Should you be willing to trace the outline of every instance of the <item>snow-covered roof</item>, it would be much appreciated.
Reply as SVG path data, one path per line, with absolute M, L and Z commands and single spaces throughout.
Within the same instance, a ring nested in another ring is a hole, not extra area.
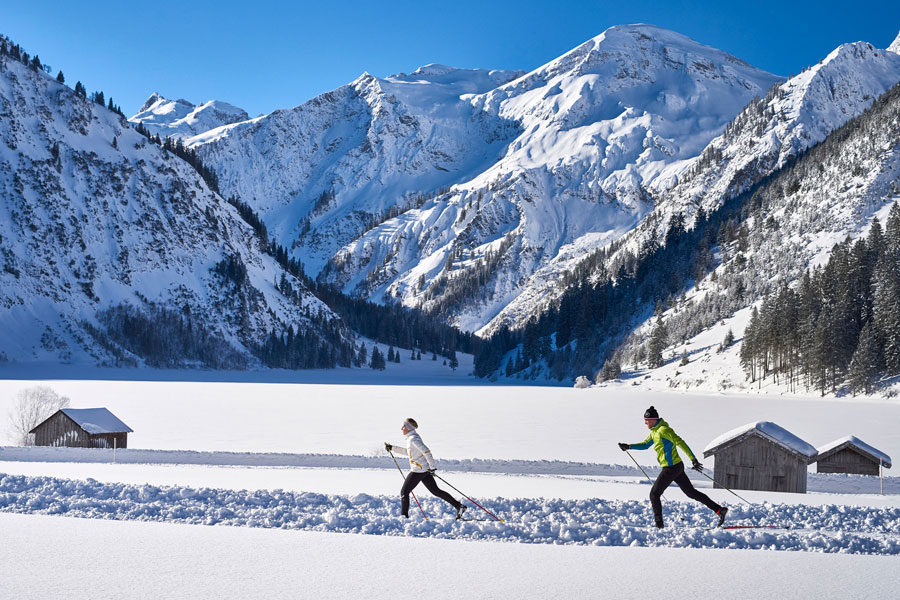
M 783 428 L 774 423 L 766 421 L 760 421 L 747 424 L 722 434 L 707 445 L 703 452 L 707 456 L 723 445 L 747 434 L 753 434 L 761 436 L 786 449 L 804 456 L 811 460 L 817 456 L 818 452 L 815 447 Z
M 134 431 L 121 421 L 106 408 L 78 409 L 65 408 L 61 411 L 76 422 L 79 426 L 90 434 L 106 434 L 117 433 L 132 432 Z
M 845 446 L 852 446 L 861 451 L 870 455 L 873 459 L 882 463 L 885 468 L 891 468 L 891 457 L 883 452 L 867 444 L 854 436 L 850 435 L 845 437 L 835 440 L 819 448 L 818 451 L 820 460 L 826 455 L 834 452 Z

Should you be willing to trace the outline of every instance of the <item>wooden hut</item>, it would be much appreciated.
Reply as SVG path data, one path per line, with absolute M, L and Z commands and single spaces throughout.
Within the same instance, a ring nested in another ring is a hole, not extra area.
M 886 469 L 891 467 L 891 457 L 853 436 L 847 436 L 825 445 L 818 449 L 817 472 L 822 473 L 846 473 L 870 475 L 880 475 L 879 467 L 883 465 Z
M 78 409 L 64 408 L 54 414 L 30 431 L 35 437 L 35 445 L 42 446 L 96 448 L 127 448 L 127 434 L 133 431 L 106 408 Z
M 715 456 L 714 474 L 715 486 L 737 489 L 784 492 L 807 493 L 807 466 L 816 460 L 817 450 L 805 441 L 772 422 L 762 421 L 748 424 L 728 432 L 711 442 L 703 451 L 704 457 Z

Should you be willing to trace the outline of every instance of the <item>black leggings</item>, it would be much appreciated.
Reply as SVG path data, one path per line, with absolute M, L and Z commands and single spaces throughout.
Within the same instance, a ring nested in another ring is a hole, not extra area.
M 402 500 L 401 509 L 403 516 L 409 516 L 409 496 L 413 489 L 422 481 L 428 491 L 435 496 L 451 504 L 455 509 L 459 509 L 460 503 L 445 491 L 439 488 L 432 474 L 427 472 L 422 473 L 414 472 L 410 472 L 407 476 L 401 489 L 401 496 Z
M 663 467 L 652 487 L 650 497 L 656 525 L 660 527 L 663 523 L 662 517 L 661 496 L 673 481 L 677 483 L 683 493 L 690 498 L 702 503 L 717 513 L 722 507 L 713 501 L 706 495 L 694 488 L 685 472 L 683 463 L 679 463 L 673 466 Z

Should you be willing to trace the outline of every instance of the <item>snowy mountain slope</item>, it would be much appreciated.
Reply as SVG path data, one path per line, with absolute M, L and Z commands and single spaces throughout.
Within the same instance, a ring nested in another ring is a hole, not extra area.
M 794 286 L 807 268 L 826 264 L 834 245 L 847 239 L 856 240 L 868 234 L 874 216 L 884 225 L 890 211 L 900 200 L 900 82 L 876 100 L 868 110 L 839 129 L 755 192 L 747 207 L 748 216 L 741 224 L 747 229 L 743 240 L 733 241 L 720 250 L 721 264 L 715 269 L 715 277 L 708 277 L 665 315 L 673 346 L 666 354 L 688 352 L 692 360 L 688 366 L 672 361 L 650 373 L 650 380 L 674 386 L 689 386 L 712 389 L 752 387 L 741 368 L 739 352 L 749 315 L 747 308 L 785 284 Z M 652 326 L 649 322 L 633 334 L 623 353 L 624 361 L 638 354 Z M 739 342 L 717 357 L 716 347 L 730 327 Z
M 153 354 L 165 363 L 236 367 L 256 363 L 252 351 L 273 328 L 279 331 L 289 323 L 300 331 L 319 331 L 310 319 L 334 321 L 334 315 L 260 249 L 254 233 L 233 207 L 212 192 L 190 165 L 136 133 L 124 119 L 7 55 L 0 57 L 0 259 L 0 350 L 8 360 L 87 363 L 141 364 L 140 355 Z M 301 294 L 289 300 L 274 288 L 273 282 L 284 275 Z M 174 347 L 194 345 L 183 357 Z
M 246 120 L 250 117 L 245 111 L 225 102 L 214 100 L 196 106 L 185 99 L 169 100 L 154 92 L 135 115 L 128 120 L 133 123 L 141 123 L 153 134 L 158 134 L 162 137 L 187 138 L 203 133 L 221 126 Z
M 900 80 L 900 55 L 879 50 L 864 42 L 841 45 L 818 64 L 770 90 L 765 96 L 749 104 L 699 156 L 681 164 L 670 180 L 671 189 L 659 185 L 653 194 L 658 202 L 641 225 L 624 237 L 621 252 L 636 252 L 651 237 L 661 242 L 672 215 L 682 213 L 689 224 L 700 207 L 708 213 L 718 207 L 725 198 L 732 197 L 778 169 L 870 106 L 875 99 Z M 549 305 L 560 293 L 553 278 L 548 278 L 543 285 L 535 285 L 510 304 L 492 325 L 493 330 L 500 323 L 521 325 L 530 315 Z M 567 265 L 570 270 L 586 255 L 580 254 Z
M 778 79 L 718 50 L 704 46 L 676 33 L 648 25 L 614 27 L 534 72 L 471 100 L 473 106 L 489 119 L 515 124 L 519 130 L 500 160 L 469 181 L 454 186 L 449 192 L 369 232 L 341 249 L 324 273 L 325 279 L 372 298 L 396 297 L 435 312 L 465 329 L 479 330 L 531 286 L 555 283 L 571 261 L 619 237 L 639 223 L 652 207 L 652 189 L 669 186 L 675 172 L 699 153 L 754 96 L 761 95 Z
M 515 132 L 515 126 L 479 114 L 465 98 L 469 95 L 490 90 L 522 74 L 518 72 L 457 69 L 440 65 L 428 65 L 412 73 L 379 78 L 365 73 L 355 81 L 289 110 L 280 110 L 247 122 L 229 126 L 186 140 L 217 173 L 223 195 L 238 197 L 259 212 L 280 244 L 291 249 L 313 275 L 341 247 L 354 239 L 391 209 L 396 210 L 453 183 L 473 176 L 495 161 L 505 143 Z

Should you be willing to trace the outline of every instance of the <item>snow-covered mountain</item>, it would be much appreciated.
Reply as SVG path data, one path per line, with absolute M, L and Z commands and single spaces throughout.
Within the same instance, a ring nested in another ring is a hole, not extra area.
M 752 385 L 744 376 L 740 355 L 751 306 L 759 306 L 762 300 L 786 285 L 799 289 L 798 282 L 806 269 L 827 264 L 834 246 L 848 239 L 855 241 L 868 237 L 875 216 L 883 227 L 891 222 L 888 215 L 900 205 L 900 83 L 895 84 L 858 118 L 832 133 L 829 137 L 756 189 L 742 213 L 748 216 L 739 224 L 744 232 L 720 248 L 721 264 L 663 316 L 671 345 L 664 355 L 690 355 L 689 364 L 671 361 L 648 373 L 651 385 L 714 389 L 747 388 Z M 653 324 L 648 322 L 634 333 L 622 352 L 623 363 L 634 357 L 645 343 Z M 783 381 L 754 382 L 755 387 L 784 390 L 794 389 Z M 738 342 L 722 353 L 716 349 L 730 328 Z M 828 331 L 826 344 L 839 337 L 840 332 Z M 855 339 L 844 343 L 851 354 L 855 347 Z M 863 298 L 870 290 L 858 293 Z
M 417 196 L 429 194 L 474 175 L 497 160 L 505 144 L 516 131 L 515 125 L 484 117 L 466 100 L 470 95 L 490 90 L 520 75 L 516 72 L 457 69 L 440 65 L 429 65 L 410 73 L 381 78 L 365 73 L 353 82 L 290 110 L 279 110 L 260 118 L 214 130 L 186 140 L 209 166 L 216 170 L 223 195 L 237 197 L 260 213 L 279 242 L 292 250 L 314 274 L 344 245 L 352 241 L 390 210 L 415 202 Z
M 627 251 L 635 253 L 651 238 L 661 242 L 672 215 L 683 214 L 689 225 L 700 207 L 708 213 L 718 207 L 724 199 L 732 197 L 777 170 L 812 146 L 821 142 L 833 131 L 871 106 L 875 99 L 900 80 L 900 55 L 877 49 L 865 42 L 841 45 L 817 64 L 785 82 L 770 89 L 765 96 L 754 100 L 696 157 L 679 165 L 665 185 L 654 189 L 655 206 L 638 226 L 623 237 L 619 254 Z M 546 277 L 543 281 L 537 280 L 505 307 L 488 329 L 493 330 L 502 325 L 520 326 L 532 315 L 550 305 L 564 290 L 556 285 L 555 277 Z M 582 252 L 564 266 L 566 270 L 574 270 L 588 255 Z
M 294 109 L 208 132 L 187 141 L 216 172 L 223 191 L 255 206 L 278 239 L 322 279 L 377 301 L 397 297 L 405 304 L 428 309 L 467 329 L 479 329 L 537 280 L 557 280 L 563 265 L 631 230 L 651 210 L 654 190 L 672 185 L 674 173 L 698 154 L 753 97 L 761 95 L 780 79 L 727 54 L 656 26 L 636 25 L 613 28 L 529 74 L 455 69 L 434 65 L 383 79 L 368 75 Z
M 7 360 L 118 364 L 142 364 L 144 358 L 164 366 L 191 364 L 231 368 L 256 364 L 258 349 L 272 330 L 281 332 L 289 325 L 322 341 L 321 323 L 336 323 L 334 315 L 261 249 L 253 229 L 239 217 L 238 211 L 210 189 L 190 165 L 135 131 L 125 119 L 85 98 L 36 69 L 32 69 L 9 56 L 0 56 L 0 263 L 0 345 Z M 275 288 L 274 282 L 285 276 L 297 293 L 289 297 Z M 341 339 L 332 335 L 326 345 Z
M 133 123 L 141 123 L 153 134 L 158 134 L 162 137 L 188 138 L 221 126 L 246 120 L 250 117 L 244 110 L 222 101 L 212 100 L 196 106 L 185 99 L 169 100 L 154 92 L 135 115 L 128 120 Z
M 636 226 L 652 208 L 655 190 L 672 185 L 676 173 L 700 152 L 753 97 L 761 95 L 779 79 L 725 53 L 697 43 L 676 33 L 648 25 L 615 27 L 523 77 L 469 100 L 484 118 L 517 125 L 518 130 L 498 162 L 443 195 L 382 225 L 344 247 L 325 271 L 325 278 L 374 298 L 399 297 L 406 303 L 432 310 L 464 328 L 478 330 L 490 322 L 509 304 L 541 283 L 557 284 L 566 266 L 594 249 L 608 244 Z

